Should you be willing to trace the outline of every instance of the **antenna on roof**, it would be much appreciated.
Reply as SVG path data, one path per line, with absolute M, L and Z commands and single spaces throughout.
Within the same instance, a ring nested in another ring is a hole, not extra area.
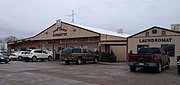
M 74 23 L 75 20 L 74 15 L 75 15 L 74 10 L 72 10 L 72 14 L 71 15 L 67 15 L 72 18 L 71 22 Z

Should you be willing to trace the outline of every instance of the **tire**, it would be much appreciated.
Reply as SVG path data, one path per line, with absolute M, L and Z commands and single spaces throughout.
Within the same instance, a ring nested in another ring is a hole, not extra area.
M 134 66 L 130 66 L 130 71 L 134 72 L 135 70 L 136 72 L 136 67 Z
M 51 61 L 52 59 L 52 57 L 50 55 L 48 58 L 48 61 Z
M 76 62 L 77 66 L 78 65 L 82 64 L 82 58 L 79 57 Z
M 70 64 L 70 61 L 65 61 L 65 64 L 68 65 Z
M 19 56 L 18 59 L 20 61 L 22 61 L 22 56 Z
M 156 70 L 159 74 L 162 70 L 162 65 L 159 63 L 156 69 Z
M 35 56 L 32 57 L 32 62 L 36 62 L 37 61 L 37 57 Z
M 98 60 L 98 58 L 96 56 L 94 59 L 94 64 L 97 64 Z

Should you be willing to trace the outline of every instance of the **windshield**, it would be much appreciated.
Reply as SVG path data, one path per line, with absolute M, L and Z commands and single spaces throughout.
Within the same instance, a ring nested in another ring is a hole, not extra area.
M 161 54 L 161 52 L 159 48 L 141 48 L 138 52 L 138 54 Z
M 63 50 L 62 49 L 62 53 L 72 53 L 72 49 L 66 48 Z
M 29 54 L 31 52 L 27 51 L 23 51 L 25 52 L 22 52 L 22 54 Z

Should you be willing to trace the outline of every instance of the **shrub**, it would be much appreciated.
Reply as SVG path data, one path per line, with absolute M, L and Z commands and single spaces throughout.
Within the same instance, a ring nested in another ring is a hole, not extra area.
M 108 53 L 110 52 L 106 53 L 103 52 L 101 55 L 101 61 L 104 62 L 116 62 L 116 55 L 113 53 Z

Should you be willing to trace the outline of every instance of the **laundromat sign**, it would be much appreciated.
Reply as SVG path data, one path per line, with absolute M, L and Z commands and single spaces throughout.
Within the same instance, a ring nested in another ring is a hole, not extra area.
M 172 40 L 172 38 L 155 38 L 151 39 L 139 39 L 139 43 L 148 43 L 153 42 L 151 43 L 156 42 L 171 42 Z

